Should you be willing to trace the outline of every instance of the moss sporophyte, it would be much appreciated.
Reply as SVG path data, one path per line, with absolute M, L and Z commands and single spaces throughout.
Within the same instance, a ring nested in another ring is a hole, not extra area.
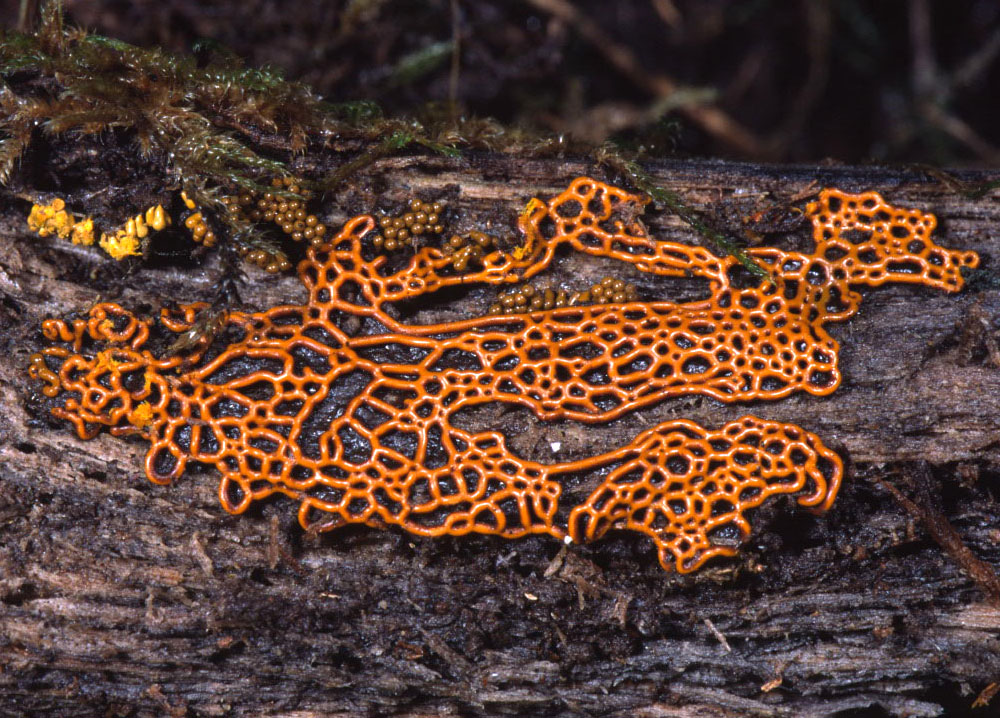
M 730 556 L 750 531 L 747 512 L 775 495 L 790 494 L 813 511 L 831 508 L 843 476 L 843 462 L 819 437 L 796 426 L 747 416 L 713 430 L 685 420 L 664 421 L 617 449 L 566 463 L 538 463 L 513 454 L 503 433 L 459 429 L 451 420 L 460 409 L 495 401 L 525 407 L 539 419 L 603 423 L 674 396 L 703 394 L 725 402 L 778 399 L 799 391 L 823 397 L 839 387 L 838 345 L 824 327 L 857 313 L 861 288 L 901 281 L 954 292 L 962 287 L 961 269 L 977 266 L 977 254 L 939 247 L 931 237 L 936 221 L 930 213 L 892 207 L 875 193 L 849 194 L 828 188 L 804 208 L 816 247 L 808 254 L 764 246 L 745 251 L 766 277 L 746 288 L 730 281 L 737 258 L 716 256 L 704 248 L 654 239 L 637 219 L 649 199 L 583 176 L 549 201 L 533 199 L 517 220 L 521 239 L 510 252 L 477 236 L 445 240 L 427 214 L 441 213 L 431 202 L 413 206 L 407 232 L 422 239 L 402 267 L 387 256 L 402 230 L 393 217 L 355 216 L 333 235 L 273 198 L 236 198 L 232 211 L 258 212 L 261 219 L 312 228 L 307 257 L 297 268 L 309 301 L 253 313 L 227 312 L 222 320 L 226 343 L 220 348 L 206 335 L 178 353 L 158 357 L 146 346 L 152 334 L 188 333 L 205 304 L 163 310 L 158 319 L 140 318 L 117 304 L 98 303 L 84 319 L 45 321 L 42 332 L 53 345 L 32 358 L 30 372 L 49 397 L 62 397 L 53 414 L 72 423 L 81 438 L 92 438 L 105 426 L 115 435 L 139 435 L 150 443 L 144 467 L 150 481 L 166 484 L 182 476 L 190 460 L 214 466 L 221 475 L 218 494 L 223 507 L 234 514 L 277 492 L 298 501 L 301 526 L 323 532 L 351 523 L 398 527 L 426 537 L 480 533 L 515 538 L 538 533 L 575 543 L 596 539 L 612 528 L 639 531 L 653 539 L 662 567 L 691 572 L 713 556 Z M 708 299 L 684 303 L 661 302 L 613 280 L 590 288 L 587 298 L 523 287 L 550 265 L 560 248 L 613 259 L 658 277 L 702 277 L 711 287 Z M 478 284 L 497 286 L 499 309 L 451 322 L 427 325 L 402 322 L 390 305 L 454 287 Z M 33 220 L 59 234 L 68 229 L 54 204 Z M 581 502 L 560 510 L 566 476 L 585 491 Z M 341 323 L 351 317 L 370 320 L 376 332 L 347 332 Z

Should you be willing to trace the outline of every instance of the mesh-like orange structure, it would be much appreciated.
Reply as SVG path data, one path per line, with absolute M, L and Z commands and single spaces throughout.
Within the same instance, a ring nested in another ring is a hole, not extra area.
M 640 435 L 635 441 L 618 451 L 586 461 L 589 468 L 597 462 L 615 467 L 585 502 L 572 510 L 569 521 L 571 537 L 577 542 L 598 538 L 612 528 L 637 530 L 650 536 L 656 545 L 662 567 L 690 572 L 715 555 L 734 556 L 738 541 L 751 533 L 745 512 L 777 494 L 798 494 L 798 504 L 818 510 L 828 510 L 836 497 L 842 472 L 841 460 L 815 436 L 793 425 L 764 421 L 748 415 L 714 433 L 685 420 L 669 422 Z
M 802 254 L 764 247 L 749 253 L 770 271 L 775 281 L 738 289 L 730 279 L 735 260 L 718 258 L 703 248 L 654 240 L 637 220 L 646 199 L 585 177 L 547 203 L 533 199 L 518 221 L 525 243 L 513 252 L 493 251 L 459 272 L 447 250 L 425 246 L 396 271 L 369 243 L 376 220 L 368 214 L 351 219 L 329 243 L 312 248 L 298 270 L 310 296 L 307 303 L 227 316 L 222 347 L 207 337 L 182 356 L 158 357 L 146 347 L 157 327 L 114 304 L 98 304 L 85 320 L 47 320 L 42 332 L 57 345 L 32 359 L 31 374 L 46 383 L 45 394 L 67 393 L 55 415 L 70 420 L 82 438 L 93 437 L 103 424 L 116 434 L 139 434 L 150 441 L 145 473 L 157 484 L 179 478 L 190 460 L 212 464 L 221 472 L 219 499 L 234 514 L 278 491 L 299 501 L 302 526 L 326 531 L 349 522 L 396 526 L 426 536 L 490 533 L 511 538 L 538 533 L 580 541 L 598 537 L 611 528 L 637 529 L 655 540 L 662 565 L 689 572 L 714 555 L 729 555 L 749 529 L 744 513 L 776 493 L 797 494 L 805 507 L 828 508 L 837 494 L 842 463 L 817 437 L 793 426 L 746 417 L 713 433 L 684 420 L 658 425 L 617 451 L 570 463 L 540 464 L 514 456 L 498 432 L 471 433 L 452 425 L 451 417 L 462 408 L 495 401 L 525 405 L 539 418 L 603 422 L 670 396 L 697 393 L 728 401 L 778 398 L 797 390 L 826 395 L 838 386 L 837 345 L 822 326 L 855 313 L 861 297 L 850 287 L 902 280 L 954 291 L 963 283 L 959 269 L 977 264 L 976 254 L 943 249 L 932 242 L 933 216 L 890 207 L 876 194 L 849 195 L 828 189 L 805 210 L 813 222 L 816 253 Z M 699 276 L 710 280 L 710 298 L 688 303 L 645 301 L 563 308 L 429 325 L 403 324 L 386 311 L 386 305 L 466 283 L 516 285 L 544 270 L 564 243 L 579 252 L 611 257 L 661 276 Z M 188 331 L 202 304 L 164 312 L 158 321 L 169 332 Z M 597 487 L 577 508 L 559 506 L 565 481 Z M 347 315 L 363 319 L 358 333 L 345 331 Z

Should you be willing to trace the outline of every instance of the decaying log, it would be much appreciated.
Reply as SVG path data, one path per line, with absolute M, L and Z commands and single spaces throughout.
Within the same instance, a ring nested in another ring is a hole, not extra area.
M 989 684 L 1000 679 L 1000 609 L 878 480 L 890 482 L 917 505 L 950 523 L 973 556 L 1000 566 L 1000 368 L 994 363 L 1000 319 L 1000 284 L 991 272 L 1000 253 L 1000 192 L 972 199 L 916 171 L 868 167 L 776 167 L 685 160 L 647 166 L 652 176 L 721 225 L 812 188 L 875 189 L 897 206 L 919 207 L 938 215 L 940 244 L 981 252 L 986 270 L 958 296 L 901 285 L 865 290 L 860 315 L 829 330 L 842 344 L 843 387 L 827 399 L 802 395 L 750 407 L 701 398 L 670 400 L 603 426 L 537 422 L 527 411 L 492 405 L 462 418 L 469 427 L 501 429 L 518 455 L 542 460 L 579 457 L 614 447 L 654 423 L 684 416 L 712 429 L 747 412 L 812 430 L 845 458 L 849 470 L 837 504 L 824 517 L 803 513 L 789 499 L 768 504 L 754 515 L 754 535 L 739 555 L 687 576 L 664 573 L 643 537 L 618 533 L 592 545 L 565 547 L 549 539 L 418 539 L 393 530 L 350 528 L 315 538 L 297 528 L 291 503 L 278 499 L 243 517 L 228 516 L 217 503 L 214 472 L 191 472 L 173 487 L 153 486 L 141 474 L 145 444 L 102 436 L 85 443 L 47 415 L 26 375 L 29 355 L 41 346 L 41 319 L 86 310 L 98 297 L 134 307 L 207 299 L 222 269 L 211 255 L 201 267 L 138 265 L 127 273 L 101 253 L 26 233 L 26 203 L 8 196 L 1 209 L 0 282 L 0 715 L 352 716 L 362 715 L 741 716 L 961 716 Z M 531 196 L 549 197 L 581 173 L 614 180 L 590 162 L 470 153 L 459 159 L 406 156 L 383 160 L 326 199 L 323 219 L 333 226 L 350 215 L 399 202 L 414 193 L 447 201 L 461 226 L 512 235 L 514 219 Z M 550 274 L 551 282 L 623 274 L 647 297 L 694 298 L 704 286 L 624 271 L 608 262 L 570 254 Z M 446 320 L 482 312 L 496 291 L 486 287 L 409 307 L 414 321 Z M 251 309 L 305 297 L 295 276 L 269 276 L 253 268 L 242 298 Z M 645 219 L 654 236 L 692 243 L 699 239 L 681 220 L 652 209 Z M 972 184 L 998 179 L 995 173 L 959 173 Z M 331 160 L 312 157 L 302 168 L 321 172 Z M 767 240 L 802 244 L 807 231 Z

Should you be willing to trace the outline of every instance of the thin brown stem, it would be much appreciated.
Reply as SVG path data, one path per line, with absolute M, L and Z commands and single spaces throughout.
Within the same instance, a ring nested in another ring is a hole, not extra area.
M 452 29 L 452 37 L 451 60 L 449 75 L 449 117 L 450 123 L 453 127 L 457 124 L 458 116 L 458 110 L 457 101 L 460 70 L 461 36 L 459 18 L 459 0 L 450 0 L 450 9 Z
M 977 558 L 965 544 L 950 522 L 942 515 L 928 506 L 926 501 L 917 502 L 907 497 L 895 485 L 880 479 L 876 479 L 877 483 L 889 492 L 910 516 L 920 521 L 937 544 L 961 567 L 986 595 L 989 601 L 996 606 L 1000 606 L 1000 579 L 991 565 Z M 929 469 L 922 462 L 914 473 L 914 477 L 921 486 L 919 493 L 927 493 L 926 485 L 930 480 Z
M 625 46 L 612 39 L 597 23 L 566 0 L 526 0 L 527 3 L 540 10 L 547 12 L 575 28 L 579 34 L 598 50 L 608 62 L 640 88 L 659 99 L 667 97 L 678 89 L 678 82 L 665 74 L 648 72 L 636 56 Z M 745 156 L 762 158 L 766 153 L 763 143 L 748 129 L 717 107 L 709 105 L 686 105 L 678 107 L 678 111 L 703 130 Z

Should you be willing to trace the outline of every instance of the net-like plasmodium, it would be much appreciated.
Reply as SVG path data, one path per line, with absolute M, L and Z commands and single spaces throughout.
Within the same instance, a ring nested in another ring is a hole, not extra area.
M 623 528 L 646 533 L 656 544 L 661 566 L 684 572 L 692 571 L 714 556 L 734 556 L 737 544 L 751 533 L 745 512 L 777 494 L 797 494 L 799 505 L 826 511 L 835 499 L 842 473 L 840 457 L 822 444 L 818 437 L 793 425 L 764 421 L 748 415 L 713 432 L 685 420 L 668 422 L 640 435 L 634 442 L 614 453 L 590 460 L 615 466 L 585 502 L 572 510 L 569 521 L 570 536 L 578 542 L 602 537 L 611 528 Z
M 893 209 L 874 193 L 850 195 L 827 189 L 807 209 L 817 246 L 813 255 L 760 247 L 749 252 L 775 280 L 740 289 L 729 281 L 734 264 L 701 248 L 651 239 L 638 220 L 645 199 L 586 177 L 547 203 L 533 199 L 519 219 L 524 244 L 514 252 L 492 251 L 475 267 L 459 273 L 447 252 L 424 246 L 403 268 L 392 272 L 367 242 L 376 220 L 367 214 L 354 218 L 327 244 L 312 249 L 299 270 L 310 300 L 257 313 L 229 313 L 224 330 L 230 341 L 220 352 L 207 339 L 183 356 L 158 357 L 145 347 L 155 324 L 113 304 L 98 304 L 85 320 L 45 322 L 45 337 L 65 345 L 48 348 L 30 369 L 51 395 L 67 392 L 55 414 L 72 422 L 81 437 L 91 438 L 103 424 L 117 434 L 138 433 L 150 441 L 145 468 L 149 479 L 163 484 L 179 477 L 190 460 L 214 465 L 222 475 L 218 496 L 226 510 L 237 513 L 276 491 L 297 499 L 302 526 L 326 531 L 349 522 L 398 526 L 428 537 L 478 532 L 511 537 L 539 533 L 585 541 L 615 527 L 639 530 L 655 539 L 663 565 L 691 571 L 713 555 L 728 555 L 749 529 L 744 513 L 775 493 L 797 494 L 804 505 L 825 509 L 833 502 L 842 474 L 841 462 L 812 433 L 749 417 L 711 432 L 684 421 L 663 423 L 616 451 L 572 463 L 542 464 L 515 456 L 499 432 L 469 432 L 453 425 L 452 416 L 463 408 L 496 401 L 527 406 L 538 418 L 604 422 L 668 397 L 696 393 L 728 401 L 779 398 L 797 390 L 825 396 L 838 386 L 837 345 L 822 326 L 856 313 L 860 296 L 853 287 L 903 280 L 952 291 L 961 287 L 960 267 L 976 265 L 976 254 L 943 249 L 930 240 L 935 218 L 919 211 Z M 385 306 L 470 282 L 512 286 L 546 269 L 560 245 L 633 264 L 639 270 L 666 277 L 699 276 L 709 281 L 710 298 L 688 303 L 645 301 L 556 309 L 511 316 L 483 316 L 436 325 L 402 324 Z M 570 474 L 585 486 L 599 484 L 582 504 L 560 514 L 561 476 Z M 172 333 L 191 330 L 201 304 L 163 312 L 159 323 Z M 352 336 L 341 327 L 347 315 L 385 329 Z

